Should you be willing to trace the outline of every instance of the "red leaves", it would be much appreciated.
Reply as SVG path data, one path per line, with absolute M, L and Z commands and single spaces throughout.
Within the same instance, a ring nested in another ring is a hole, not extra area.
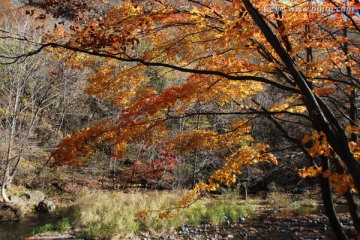
M 160 148 L 161 149 L 156 149 L 157 146 L 147 146 L 140 144 L 137 146 L 141 148 L 137 152 L 137 157 L 142 160 L 135 161 L 133 165 L 134 173 L 143 178 L 146 177 L 149 181 L 156 182 L 164 180 L 165 181 L 172 181 L 172 171 L 176 169 L 176 165 L 178 161 L 178 159 L 174 157 L 172 153 Z M 155 158 L 155 159 L 150 161 L 147 159 Z M 154 157 L 154 151 L 156 152 Z

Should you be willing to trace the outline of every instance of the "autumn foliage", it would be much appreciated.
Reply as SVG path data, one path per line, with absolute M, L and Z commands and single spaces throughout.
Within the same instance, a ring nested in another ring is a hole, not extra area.
M 74 19 L 68 24 L 57 24 L 53 32 L 46 35 L 40 48 L 52 49 L 73 68 L 94 70 L 88 81 L 87 94 L 111 103 L 119 109 L 118 117 L 96 122 L 88 129 L 80 130 L 64 139 L 53 153 L 56 165 L 80 163 L 92 155 L 98 146 L 105 143 L 112 148 L 113 157 L 118 159 L 127 158 L 135 145 L 152 146 L 160 143 L 165 156 L 198 156 L 205 153 L 223 160 L 222 166 L 206 181 L 198 183 L 191 194 L 184 199 L 182 206 L 190 203 L 204 190 L 212 190 L 220 183 L 233 184 L 243 168 L 262 162 L 278 162 L 271 152 L 276 151 L 274 142 L 261 142 L 252 134 L 257 118 L 265 118 L 277 128 L 288 147 L 300 152 L 309 168 L 305 168 L 300 172 L 302 176 L 321 176 L 340 194 L 350 194 L 360 188 L 360 176 L 357 108 L 358 104 L 360 39 L 359 1 L 264 1 L 234 0 L 230 1 L 148 1 L 126 1 L 114 5 L 102 14 L 96 14 L 92 20 Z M 222 119 L 221 125 L 212 121 L 214 116 Z M 79 12 L 83 11 L 83 5 L 79 5 Z M 53 8 L 50 3 L 44 7 Z
M 101 68 L 90 77 L 87 93 L 115 104 L 121 111 L 118 119 L 96 123 L 91 128 L 78 132 L 64 140 L 54 154 L 57 164 L 71 163 L 91 154 L 97 144 L 108 142 L 114 149 L 114 157 L 119 158 L 126 157 L 126 150 L 132 142 L 154 143 L 154 139 L 161 138 L 180 153 L 191 152 L 206 148 L 225 153 L 226 159 L 241 165 L 246 165 L 256 157 L 236 157 L 244 141 L 252 141 L 249 132 L 252 120 L 245 120 L 257 115 L 269 113 L 279 121 L 297 116 L 306 122 L 313 117 L 309 113 L 309 106 L 286 64 L 285 65 L 259 27 L 252 23 L 252 19 L 241 1 L 207 4 L 190 1 L 185 4 L 170 2 L 125 3 L 111 9 L 102 17 L 86 24 L 79 24 L 71 35 L 61 26 L 57 26 L 54 33 L 48 36 L 49 40 L 68 49 L 76 51 L 68 61 L 73 67 L 92 67 L 97 63 Z M 323 97 L 325 101 L 339 101 L 342 97 L 350 96 L 357 86 L 356 78 L 359 70 L 357 59 L 359 49 L 356 44 L 357 28 L 357 5 L 350 2 L 346 5 L 351 11 L 336 11 L 329 16 L 325 9 L 341 8 L 341 3 L 323 1 L 319 3 L 307 2 L 296 5 L 292 2 L 273 3 L 266 1 L 257 1 L 254 6 L 263 16 L 303 76 L 316 98 Z M 195 131 L 173 132 L 166 123 L 172 119 L 209 114 L 232 115 L 224 134 L 220 134 L 210 128 Z M 286 97 L 272 104 L 258 102 L 256 96 L 270 85 L 286 93 Z M 310 157 L 331 155 L 325 134 L 319 139 L 314 134 L 311 139 L 314 143 L 309 150 Z M 157 76 L 149 76 L 146 71 L 150 67 L 158 67 Z M 351 111 L 345 102 L 340 102 L 344 112 Z M 153 81 L 166 81 L 160 90 Z M 237 166 L 225 164 L 227 173 Z M 199 110 L 194 109 L 195 105 L 206 106 Z M 341 69 L 348 72 L 340 77 Z M 219 105 L 219 111 L 210 106 Z M 225 174 L 224 181 L 231 182 Z M 274 11 L 281 6 L 282 11 Z M 303 144 L 309 141 L 305 137 Z M 321 136 L 321 129 L 316 129 Z

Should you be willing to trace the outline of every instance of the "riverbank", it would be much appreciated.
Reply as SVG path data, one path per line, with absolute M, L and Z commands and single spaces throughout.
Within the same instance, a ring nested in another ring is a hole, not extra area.
M 20 229 L 25 234 L 14 237 L 9 234 L 0 238 L 9 240 L 16 239 L 105 239 L 139 239 L 144 240 L 167 239 L 171 240 L 180 239 L 210 239 L 214 240 L 221 239 L 332 239 L 333 233 L 321 205 L 318 190 L 310 191 L 305 194 L 295 195 L 282 192 L 274 192 L 261 195 L 255 195 L 246 200 L 240 199 L 234 192 L 223 195 L 211 195 L 197 202 L 189 208 L 178 212 L 174 212 L 174 216 L 170 218 L 160 218 L 154 210 L 176 205 L 179 198 L 184 192 L 174 191 L 145 191 L 128 193 L 96 190 L 84 190 L 77 194 L 76 200 L 70 201 L 67 195 L 59 196 L 55 201 L 59 203 L 64 202 L 68 203 L 67 207 L 70 211 L 57 212 L 52 215 L 40 215 L 46 218 L 40 221 L 30 217 L 18 222 L 10 222 L 0 224 L 0 232 L 15 228 Z M 346 206 L 339 203 L 337 209 L 342 222 L 350 236 L 352 231 L 350 218 L 346 213 Z M 150 210 L 150 214 L 147 219 L 143 219 L 139 221 L 134 221 L 137 212 L 144 209 Z
M 334 235 L 320 202 L 316 200 L 310 201 L 306 199 L 289 202 L 290 198 L 284 193 L 275 193 L 276 199 L 270 194 L 266 200 L 257 198 L 248 200 L 248 209 L 252 209 L 245 216 L 241 216 L 236 220 L 231 220 L 225 215 L 218 212 L 222 220 L 217 223 L 207 223 L 201 222 L 197 224 L 186 224 L 176 227 L 169 226 L 158 231 L 150 228 L 146 231 L 143 229 L 132 232 L 114 234 L 108 237 L 101 236 L 98 238 L 90 234 L 89 231 L 89 226 L 94 226 L 101 223 L 93 223 L 89 225 L 87 229 L 72 231 L 65 231 L 61 233 L 43 233 L 33 236 L 28 239 L 95 239 L 123 239 L 162 240 L 166 239 L 173 240 L 177 239 L 181 240 L 196 239 L 198 240 L 240 239 L 333 239 Z M 336 206 L 341 221 L 350 236 L 353 230 L 351 226 L 350 216 L 345 213 L 346 206 L 340 204 Z M 226 197 L 217 195 L 216 199 L 219 204 L 224 203 Z M 192 214 L 196 214 L 203 210 L 196 209 L 196 204 Z M 246 204 L 244 200 L 237 200 L 239 205 Z M 101 227 L 106 229 L 105 219 L 103 219 Z M 208 219 L 214 216 L 205 215 Z M 100 216 L 91 215 L 96 219 Z M 162 219 L 156 224 L 161 224 Z
M 250 239 L 299 239 L 333 239 L 334 235 L 332 231 L 326 216 L 323 213 L 320 206 L 313 210 L 307 209 L 302 210 L 310 212 L 305 212 L 300 215 L 298 211 L 294 211 L 290 209 L 284 209 L 276 213 L 270 213 L 268 205 L 262 205 L 256 213 L 257 218 L 250 218 L 240 222 L 232 224 L 223 224 L 217 225 L 203 224 L 196 226 L 183 226 L 166 233 L 156 236 L 152 236 L 148 234 L 131 234 L 113 237 L 116 239 L 125 239 L 158 240 L 177 240 L 194 239 L 201 240 L 210 239 L 214 240 L 227 239 L 237 239 L 241 240 Z M 31 240 L 78 239 L 88 239 L 82 231 L 73 232 L 40 234 L 26 239 Z M 352 230 L 350 226 L 350 218 L 345 214 L 340 214 L 341 220 L 350 234 Z

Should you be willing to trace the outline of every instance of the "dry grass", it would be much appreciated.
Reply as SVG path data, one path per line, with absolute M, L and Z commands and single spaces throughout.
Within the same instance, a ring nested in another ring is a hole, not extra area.
M 204 223 L 218 224 L 226 221 L 237 222 L 240 216 L 247 216 L 253 212 L 251 205 L 241 204 L 232 200 L 228 202 L 211 199 L 201 199 L 188 209 L 182 210 L 175 210 L 176 205 L 184 193 L 183 191 L 174 191 L 168 192 L 164 191 L 126 193 L 120 192 L 112 192 L 83 190 L 73 210 L 73 226 L 85 229 L 89 237 L 112 237 L 120 234 L 123 236 L 130 236 L 136 232 L 146 232 L 152 235 L 163 233 L 184 225 L 197 225 Z M 172 217 L 159 217 L 161 210 L 174 208 Z M 135 221 L 139 210 L 147 210 L 148 216 Z
M 282 192 L 272 192 L 268 194 L 267 199 L 271 205 L 277 208 L 286 207 L 288 207 L 293 201 L 291 197 L 287 194 Z

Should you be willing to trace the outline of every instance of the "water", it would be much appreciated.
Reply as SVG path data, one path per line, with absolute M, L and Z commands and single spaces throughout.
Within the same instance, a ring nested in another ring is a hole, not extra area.
M 51 213 L 35 213 L 27 216 L 23 219 L 19 221 L 8 221 L 0 222 L 0 240 L 17 240 L 24 239 L 27 237 L 32 236 L 33 231 L 38 227 L 42 226 L 49 223 L 54 223 L 61 219 L 61 215 L 58 211 Z

